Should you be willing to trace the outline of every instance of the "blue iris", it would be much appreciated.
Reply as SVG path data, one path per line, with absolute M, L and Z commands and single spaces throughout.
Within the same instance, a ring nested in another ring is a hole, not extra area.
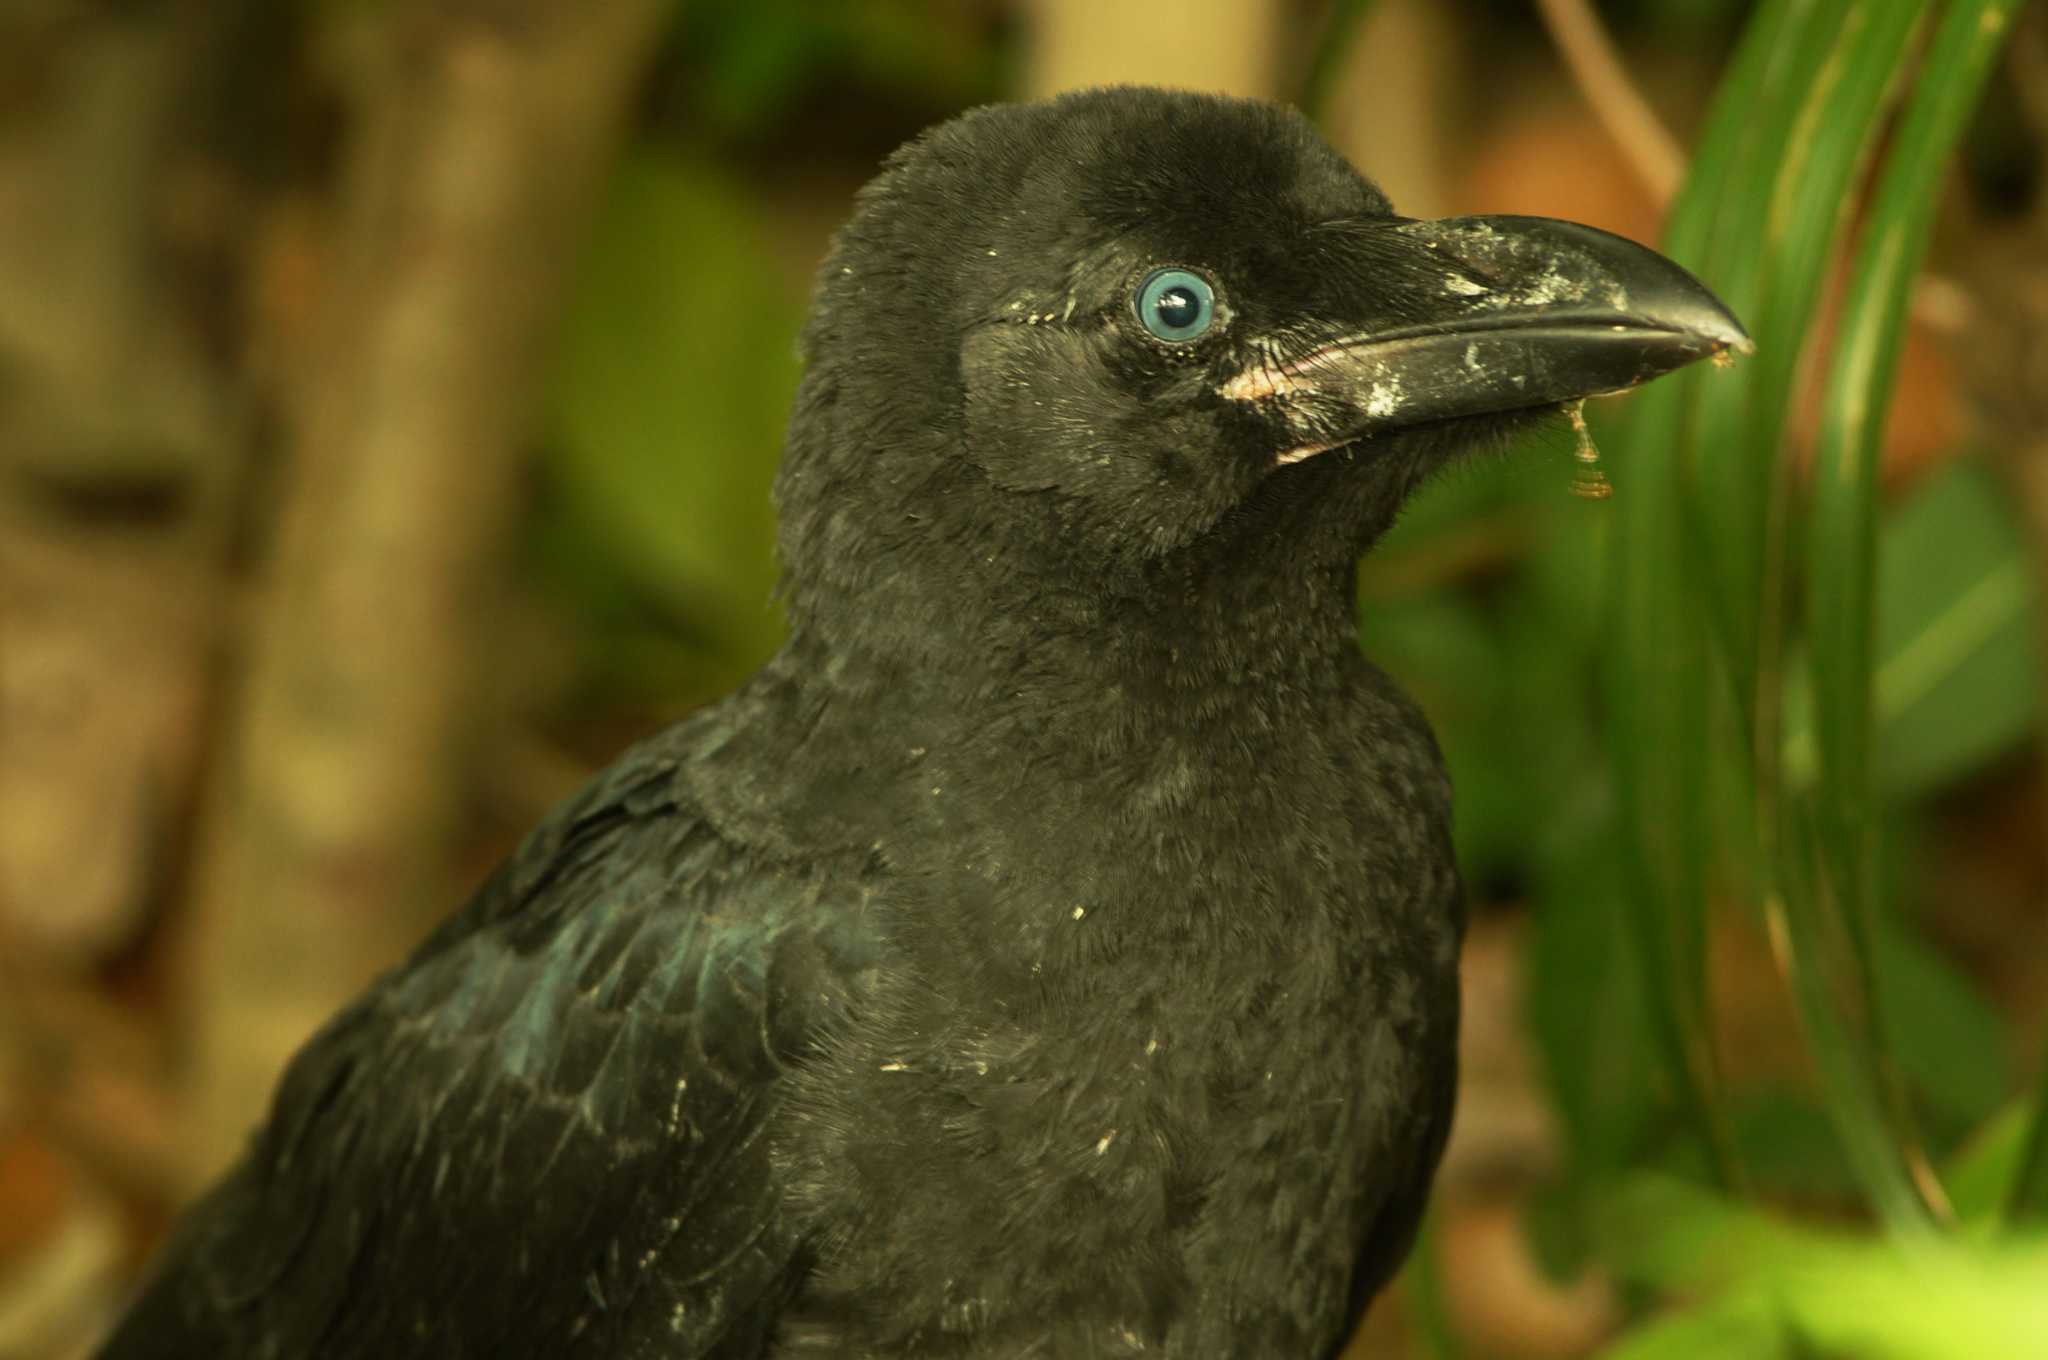
M 1215 314 L 1213 287 L 1206 279 L 1186 269 L 1163 268 L 1150 272 L 1138 287 L 1135 308 L 1142 323 L 1154 336 L 1177 343 L 1192 340 L 1207 332 L 1213 323 Z

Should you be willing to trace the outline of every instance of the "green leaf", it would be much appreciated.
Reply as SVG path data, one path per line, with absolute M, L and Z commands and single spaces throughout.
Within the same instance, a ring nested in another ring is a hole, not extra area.
M 1882 1039 L 1937 1129 L 1959 1132 L 1985 1120 L 2012 1089 L 2013 1062 L 2004 1022 L 1962 973 L 1891 912 L 1879 917 L 1874 934 Z
M 1603 1360 L 1724 1360 L 1728 1357 L 1740 1357 L 1744 1360 L 1796 1360 L 1799 1355 L 1781 1312 L 1766 1295 L 1755 1292 L 1740 1292 L 1642 1326 L 1602 1352 Z
M 2022 1101 L 2014 1101 L 1978 1129 L 1943 1169 L 1944 1181 L 1959 1222 L 1972 1225 L 1994 1225 L 2007 1207 L 2007 1196 L 2013 1185 L 2026 1148 L 2030 1112 Z
M 2048 1220 L 2048 1064 L 2044 1064 L 2036 1078 L 2036 1088 L 2023 1142 L 2017 1155 L 2005 1206 L 2006 1214 L 2012 1221 L 2037 1225 Z
M 1809 1091 L 1771 1087 L 1744 1089 L 1733 1103 L 1731 1121 L 1754 1192 L 1803 1204 L 1854 1205 L 1859 1187 L 1846 1168 L 1839 1134 L 1823 1103 Z
M 2034 620 L 2038 617 L 2029 553 L 2011 503 L 1987 466 L 1960 460 L 1891 518 L 1878 552 L 1878 653 L 1873 684 L 1879 771 L 1884 791 L 1898 797 L 1932 790 L 2021 743 L 2040 719 L 2043 677 Z
M 1697 1299 L 1697 1320 L 1650 1329 L 1609 1353 L 1632 1357 L 1696 1355 L 1684 1346 L 1713 1337 L 1762 1338 L 1764 1320 L 1778 1318 L 1784 1335 L 1821 1354 L 1896 1360 L 2037 1360 L 2048 1355 L 2048 1238 L 1966 1241 L 1921 1236 L 1894 1243 L 1805 1226 L 1668 1179 L 1640 1177 L 1614 1188 L 1598 1206 L 1596 1235 L 1603 1258 L 1619 1277 Z
M 1927 796 L 2022 742 L 2040 722 L 2044 677 L 2034 619 L 2038 617 L 2034 579 L 2022 527 L 1991 471 L 1977 460 L 1957 460 L 1887 516 L 1879 539 L 1877 647 L 1873 715 L 1878 787 L 1890 799 Z M 1795 787 L 1811 787 L 1818 769 L 1813 692 L 1801 667 L 1788 682 L 1785 760 L 1788 781 Z
M 1622 1279 L 1671 1292 L 1716 1292 L 1741 1284 L 1755 1276 L 1809 1268 L 1825 1260 L 1830 1249 L 1848 1250 L 1863 1245 L 1863 1238 L 1828 1238 L 1766 1212 L 1671 1177 L 1642 1174 L 1614 1183 L 1594 1203 L 1594 1236 L 1601 1259 Z

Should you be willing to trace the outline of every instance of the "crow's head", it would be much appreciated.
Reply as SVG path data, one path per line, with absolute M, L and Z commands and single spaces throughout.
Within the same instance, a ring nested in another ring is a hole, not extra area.
M 1528 217 L 1405 220 L 1295 112 L 1258 102 L 1120 87 L 970 113 L 905 147 L 866 191 L 824 268 L 805 342 L 808 366 L 781 483 L 785 550 L 799 587 L 808 565 L 916 551 L 920 537 L 979 542 L 1012 559 L 1045 553 L 1101 571 L 1240 541 L 1265 518 L 1299 533 L 1303 502 L 1332 507 L 1318 523 L 1343 523 L 1341 550 L 1354 553 L 1377 534 L 1416 480 L 1449 455 L 1583 396 L 1623 389 L 1747 340 L 1738 323 L 1694 278 L 1652 251 L 1588 227 Z

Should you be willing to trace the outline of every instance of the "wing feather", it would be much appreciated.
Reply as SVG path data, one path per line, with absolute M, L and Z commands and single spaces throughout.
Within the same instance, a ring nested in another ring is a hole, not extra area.
M 305 1046 L 287 1071 L 270 1117 L 244 1161 L 186 1221 L 145 1294 L 103 1354 L 111 1360 L 187 1355 L 319 1360 L 406 1354 L 520 1356 L 654 1353 L 681 1358 L 757 1355 L 799 1267 L 802 1242 L 781 1216 L 768 1146 L 783 1074 L 813 1051 L 850 1008 L 874 964 L 875 942 L 844 918 L 858 898 L 860 866 L 771 864 L 714 830 L 682 792 L 674 737 L 628 755 L 542 825 L 458 915 Z

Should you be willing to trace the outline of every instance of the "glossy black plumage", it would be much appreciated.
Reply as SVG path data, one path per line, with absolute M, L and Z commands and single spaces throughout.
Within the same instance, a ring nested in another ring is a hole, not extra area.
M 738 695 L 633 750 L 542 826 L 460 915 L 307 1045 L 247 1159 L 185 1222 L 105 1356 L 382 1357 L 1331 1356 L 1407 1249 L 1451 1115 L 1460 916 L 1446 780 L 1423 718 L 1354 647 L 1353 562 L 1440 463 L 1587 392 L 1637 381 L 1742 339 L 1704 290 L 1646 250 L 1506 219 L 1407 224 L 1294 114 L 1257 104 L 1132 89 L 980 111 L 914 142 L 867 192 L 822 272 L 780 486 L 791 641 Z M 1165 264 L 1215 283 L 1215 324 L 1184 344 L 1145 331 L 1132 289 Z

